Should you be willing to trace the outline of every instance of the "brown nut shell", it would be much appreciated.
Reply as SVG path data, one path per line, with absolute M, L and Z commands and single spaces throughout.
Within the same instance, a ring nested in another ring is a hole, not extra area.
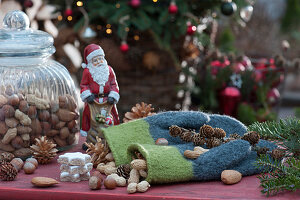
M 23 169 L 25 173 L 26 174 L 30 174 L 34 173 L 35 169 L 36 169 L 35 165 L 30 162 L 25 162 L 24 167 L 23 165 Z
M 38 161 L 34 158 L 28 158 L 28 160 L 27 158 L 25 162 L 29 162 L 35 165 L 36 169 L 38 166 Z
M 34 186 L 39 187 L 49 187 L 59 183 L 57 180 L 51 178 L 45 177 L 36 177 L 32 178 L 31 182 Z
M 18 170 L 16 171 L 20 171 L 23 167 L 24 163 L 22 159 L 20 158 L 14 158 L 10 163 Z
M 104 181 L 104 185 L 106 189 L 115 189 L 117 187 L 117 183 L 115 179 L 111 178 L 106 178 Z

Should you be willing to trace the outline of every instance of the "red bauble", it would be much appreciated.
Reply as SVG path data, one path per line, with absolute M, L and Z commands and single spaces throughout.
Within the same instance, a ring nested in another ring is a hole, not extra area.
M 68 8 L 64 11 L 64 15 L 67 16 L 72 16 L 73 12 L 72 9 Z
M 169 7 L 168 10 L 170 14 L 176 14 L 178 12 L 178 8 L 175 2 L 171 2 Z
M 221 91 L 219 100 L 220 106 L 221 109 L 224 114 L 232 116 L 234 115 L 237 108 L 239 102 L 241 98 L 241 94 L 238 88 L 234 87 L 226 87 L 225 89 Z
M 33 2 L 30 0 L 25 0 L 24 3 L 24 7 L 27 8 L 31 8 L 33 6 Z
M 129 47 L 127 43 L 126 42 L 122 42 L 121 47 L 120 45 L 120 50 L 124 53 L 126 53 L 129 49 Z
M 141 4 L 141 1 L 139 0 L 131 0 L 129 3 L 130 6 L 134 8 L 138 8 Z
M 276 104 L 278 101 L 280 97 L 280 94 L 277 88 L 273 88 L 268 92 L 267 97 L 267 101 L 272 105 Z
M 192 35 L 196 32 L 197 28 L 197 27 L 192 25 L 188 25 L 187 28 L 187 33 L 188 35 Z

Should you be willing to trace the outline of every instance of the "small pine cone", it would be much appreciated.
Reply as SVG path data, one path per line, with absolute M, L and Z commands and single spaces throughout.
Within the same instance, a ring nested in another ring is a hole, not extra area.
M 214 128 L 208 125 L 204 125 L 200 128 L 199 132 L 201 136 L 201 137 L 208 138 L 212 138 L 214 134 Z
M 285 154 L 283 150 L 277 149 L 273 149 L 271 154 L 272 158 L 277 159 L 275 160 L 279 160 L 284 157 Z
M 187 142 L 191 142 L 193 139 L 193 133 L 190 131 L 187 131 L 183 132 L 180 136 L 181 140 Z
M 264 155 L 268 152 L 266 151 L 269 151 L 269 148 L 265 147 L 262 147 L 258 149 L 257 152 L 257 156 Z
M 127 180 L 127 178 L 128 180 L 130 176 L 131 166 L 130 164 L 126 164 L 118 166 L 118 167 L 116 172 L 118 176 L 123 177 Z
M 16 169 L 11 163 L 3 161 L 1 164 L 0 169 L 0 179 L 6 181 L 10 181 L 14 180 L 18 173 Z
M 216 147 L 221 145 L 221 140 L 216 138 L 209 138 L 210 139 L 207 139 L 206 144 L 207 148 L 210 148 L 208 149 Z
M 223 129 L 219 128 L 215 128 L 214 131 L 214 137 L 221 139 L 225 137 L 226 137 L 226 133 Z
M 237 139 L 241 139 L 241 136 L 239 134 L 235 133 L 232 134 L 231 135 L 230 133 L 229 138 Z
M 260 137 L 258 133 L 254 131 L 253 131 L 246 133 L 241 139 L 248 141 L 252 146 L 255 146 L 259 141 Z
M 183 132 L 181 128 L 175 125 L 173 125 L 169 127 L 169 133 L 172 137 L 176 137 L 182 134 L 182 132 Z
M 201 137 L 200 134 L 196 134 L 193 136 L 193 140 L 194 146 L 201 146 L 205 144 L 205 142 L 204 138 Z
M 0 160 L 7 161 L 5 162 L 9 162 L 14 158 L 15 158 L 14 154 L 7 152 L 2 152 L 0 155 Z

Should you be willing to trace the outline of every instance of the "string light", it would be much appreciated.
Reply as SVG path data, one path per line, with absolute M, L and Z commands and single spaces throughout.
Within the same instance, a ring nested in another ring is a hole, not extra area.
M 111 24 L 107 24 L 106 27 L 106 28 L 110 29 L 111 28 Z
M 109 34 L 113 33 L 112 32 L 112 29 L 108 28 L 107 30 L 106 28 L 106 33 Z
M 97 30 L 101 30 L 102 28 L 102 26 L 101 25 L 97 25 L 96 29 L 97 27 Z
M 127 32 L 129 32 L 130 29 L 128 28 L 130 27 L 126 27 L 125 30 Z
M 67 19 L 68 21 L 72 21 L 72 16 L 68 16 Z
M 134 35 L 134 40 L 138 41 L 140 38 L 138 35 Z
M 118 2 L 116 5 L 116 8 L 120 8 L 120 4 Z
M 62 17 L 64 16 L 60 15 L 57 17 L 58 21 L 60 21 L 64 18 Z
M 153 0 L 154 4 L 155 3 L 159 0 Z
M 78 7 L 79 7 L 83 6 L 83 2 L 81 1 L 77 1 L 77 3 L 76 3 Z

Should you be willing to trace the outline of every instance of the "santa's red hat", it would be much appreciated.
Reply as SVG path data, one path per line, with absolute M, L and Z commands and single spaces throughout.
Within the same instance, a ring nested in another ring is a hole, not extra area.
M 91 45 L 86 46 L 84 50 L 84 62 L 81 66 L 84 68 L 86 68 L 88 63 L 90 63 L 93 57 L 101 55 L 105 56 L 103 49 L 98 45 L 94 44 L 89 44 Z

